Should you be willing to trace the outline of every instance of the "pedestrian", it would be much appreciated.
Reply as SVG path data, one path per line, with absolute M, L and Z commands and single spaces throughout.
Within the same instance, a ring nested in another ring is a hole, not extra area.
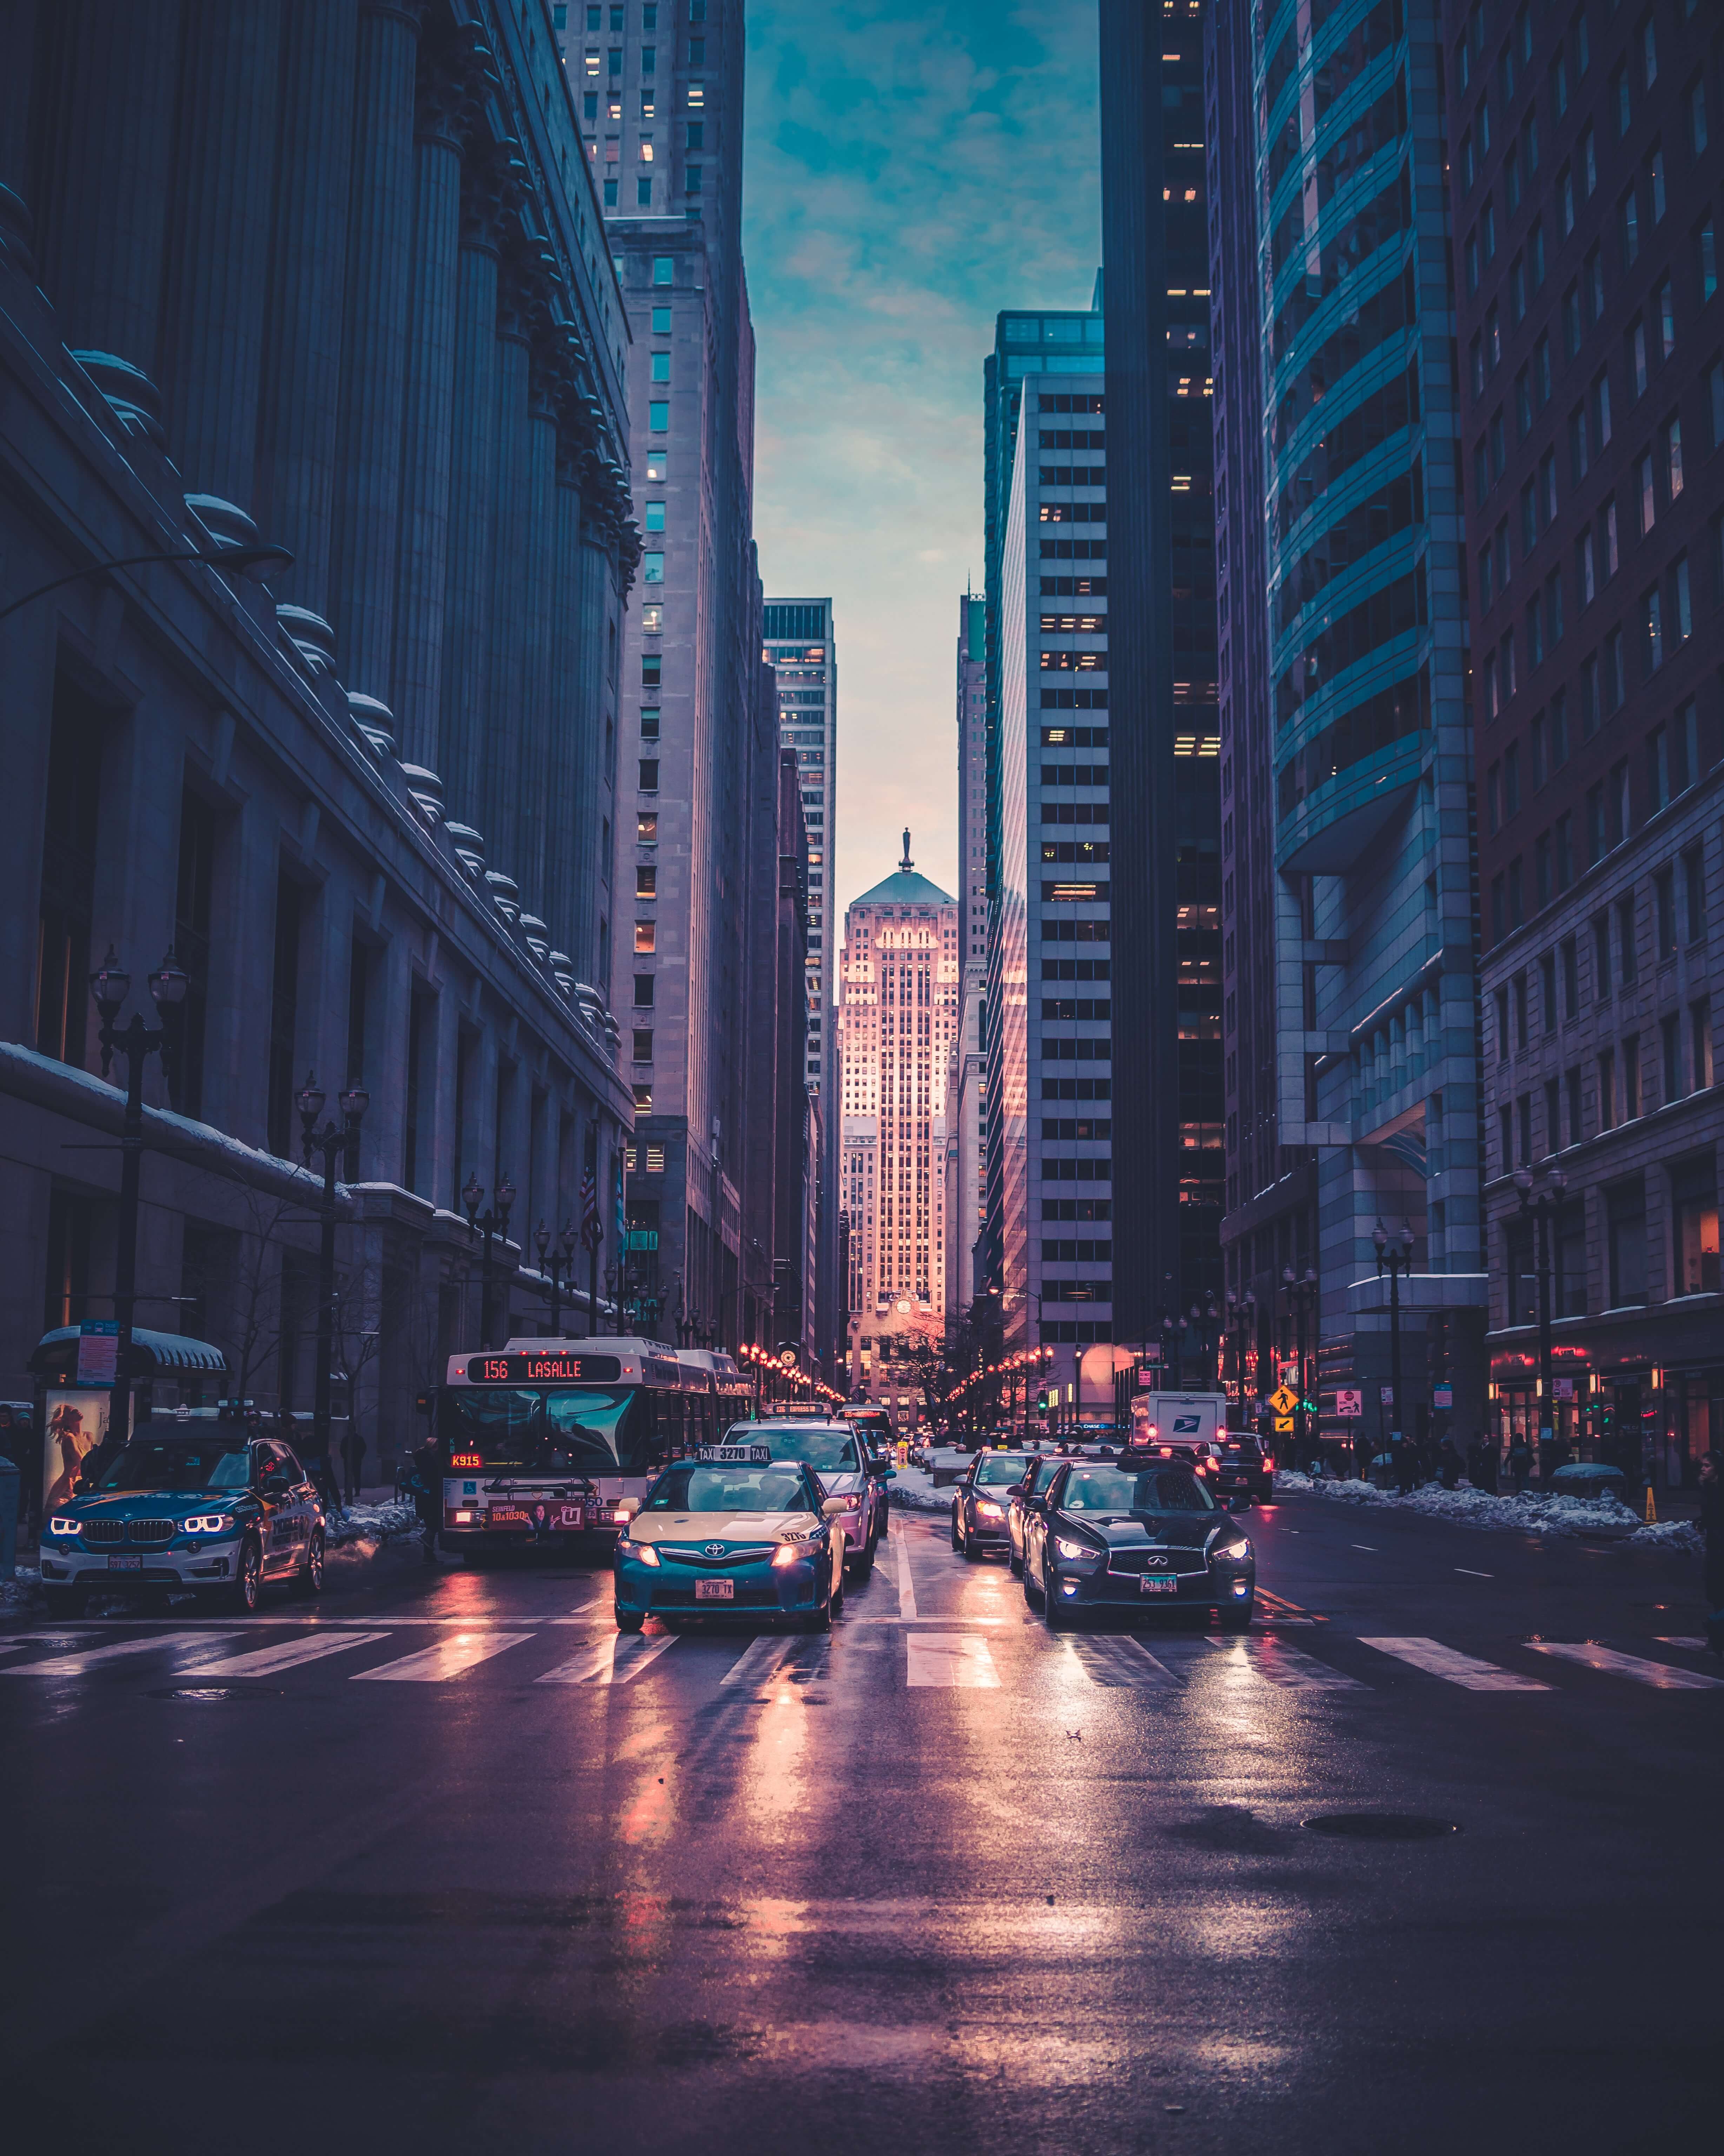
M 1361 1419 L 1353 1441 L 1356 1472 L 1358 1479 L 1362 1481 L 1369 1479 L 1371 1460 L 1371 1445 Z
M 1525 1494 L 1531 1465 L 1531 1455 L 1524 1434 L 1516 1432 L 1511 1439 L 1508 1456 L 1508 1463 L 1515 1495 L 1518 1497 Z
M 1445 1435 L 1438 1448 L 1438 1477 L 1444 1489 L 1452 1491 L 1458 1487 L 1463 1472 L 1463 1465 L 1451 1437 Z
M 435 1439 L 428 1439 L 411 1455 L 416 1479 L 413 1496 L 422 1527 L 425 1563 L 429 1566 L 435 1563 L 436 1537 L 441 1527 L 441 1466 Z
M 1701 1512 L 1700 1522 L 1705 1543 L 1703 1580 L 1706 1605 L 1706 1636 L 1712 1653 L 1724 1658 L 1724 1476 L 1720 1476 L 1724 1457 L 1716 1447 L 1705 1455 L 1700 1465 Z
M 1415 1466 L 1413 1450 L 1401 1432 L 1392 1433 L 1390 1449 L 1397 1492 L 1402 1496 L 1411 1494 L 1415 1486 Z
M 363 1435 L 351 1424 L 341 1443 L 341 1451 L 344 1471 L 345 1499 L 348 1506 L 359 1501 L 361 1491 L 361 1470 L 364 1452 Z

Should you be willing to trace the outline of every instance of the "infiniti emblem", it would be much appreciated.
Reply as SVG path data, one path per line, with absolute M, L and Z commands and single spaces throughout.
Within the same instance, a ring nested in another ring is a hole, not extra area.
M 723 1556 L 726 1553 L 726 1545 L 721 1543 L 713 1542 L 704 1545 L 702 1553 L 708 1558 L 715 1558 Z
M 1165 1553 L 1153 1552 L 1147 1555 L 1145 1561 L 1146 1567 L 1150 1568 L 1159 1567 L 1166 1568 L 1169 1563 L 1169 1558 Z

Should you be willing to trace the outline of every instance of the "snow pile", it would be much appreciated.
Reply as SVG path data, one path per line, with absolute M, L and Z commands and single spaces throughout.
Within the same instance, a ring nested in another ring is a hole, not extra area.
M 934 1491 L 931 1473 L 919 1469 L 901 1467 L 895 1470 L 895 1479 L 889 1486 L 892 1504 L 906 1509 L 936 1512 L 948 1512 L 953 1499 L 950 1490 Z
M 1478 1490 L 1465 1483 L 1451 1491 L 1432 1483 L 1404 1496 L 1358 1480 L 1315 1479 L 1291 1471 L 1276 1471 L 1274 1483 L 1277 1494 L 1314 1491 L 1326 1497 L 1356 1506 L 1388 1508 L 1449 1520 L 1474 1527 L 1556 1537 L 1590 1533 L 1634 1541 L 1638 1546 L 1670 1548 L 1698 1547 L 1680 1532 L 1688 1523 L 1675 1522 L 1650 1528 L 1640 1527 L 1638 1515 L 1610 1493 L 1594 1499 L 1530 1493 L 1520 1497 Z
M 327 1546 L 337 1548 L 365 1540 L 382 1542 L 408 1537 L 418 1531 L 419 1522 L 414 1504 L 399 1498 L 376 1504 L 356 1503 L 326 1517 L 325 1529 Z
M 22 1608 L 33 1600 L 39 1584 L 39 1573 L 35 1567 L 20 1563 L 15 1566 L 15 1577 L 12 1581 L 0 1582 L 0 1608 Z
M 1697 1523 L 1685 1520 L 1658 1522 L 1638 1527 L 1631 1538 L 1636 1547 L 1701 1554 L 1705 1548 L 1704 1537 Z

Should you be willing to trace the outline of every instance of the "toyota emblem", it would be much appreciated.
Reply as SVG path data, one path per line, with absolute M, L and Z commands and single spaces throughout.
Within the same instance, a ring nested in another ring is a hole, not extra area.
M 702 1553 L 709 1558 L 717 1558 L 725 1555 L 727 1547 L 722 1543 L 713 1542 L 704 1545 Z

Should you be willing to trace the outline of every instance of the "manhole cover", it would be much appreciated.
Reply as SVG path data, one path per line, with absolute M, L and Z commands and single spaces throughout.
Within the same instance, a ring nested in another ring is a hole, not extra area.
M 1303 1822 L 1309 1829 L 1332 1836 L 1384 1841 L 1428 1840 L 1445 1837 L 1460 1830 L 1456 1824 L 1426 1816 L 1387 1813 L 1364 1812 L 1316 1815 Z
M 157 1699 L 208 1703 L 265 1699 L 280 1697 L 280 1687 L 215 1686 L 198 1687 L 190 1686 L 154 1689 L 147 1696 Z

